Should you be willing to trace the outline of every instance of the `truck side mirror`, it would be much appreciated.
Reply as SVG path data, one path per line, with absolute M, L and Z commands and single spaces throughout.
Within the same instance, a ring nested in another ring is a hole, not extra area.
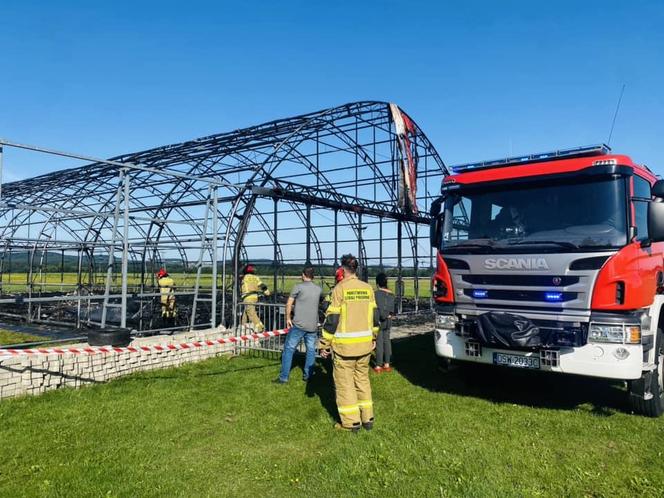
M 444 201 L 445 197 L 441 196 L 433 201 L 430 207 L 430 215 L 433 217 L 438 217 L 441 211 L 442 204 Z
M 664 241 L 664 202 L 652 201 L 648 203 L 648 213 L 647 217 L 648 225 L 648 239 L 652 242 L 659 242 Z M 660 182 L 659 180 L 655 185 Z
M 440 216 L 442 204 L 444 201 L 444 196 L 442 196 L 432 202 L 430 209 L 430 214 L 432 218 L 430 226 L 430 241 L 431 247 L 438 248 L 440 241 L 440 235 L 442 227 L 442 222 L 443 218 Z
M 435 217 L 431 219 L 430 230 L 430 241 L 431 247 L 435 248 L 439 248 L 441 228 L 442 226 L 442 217 Z
M 654 197 L 664 199 L 664 180 L 657 180 L 653 186 L 651 188 L 651 192 Z

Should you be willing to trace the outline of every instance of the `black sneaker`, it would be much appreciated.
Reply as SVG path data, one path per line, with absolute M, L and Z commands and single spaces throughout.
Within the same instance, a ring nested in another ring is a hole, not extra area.
M 374 425 L 374 421 L 368 421 L 370 422 L 362 423 L 362 426 L 365 430 L 370 431 L 372 430 Z
M 281 380 L 280 378 L 277 378 L 272 381 L 273 384 L 280 384 L 278 385 L 286 384 L 288 381 Z

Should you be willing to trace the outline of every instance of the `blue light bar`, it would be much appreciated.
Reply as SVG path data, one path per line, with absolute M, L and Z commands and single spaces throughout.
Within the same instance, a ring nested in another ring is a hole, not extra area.
M 523 156 L 511 157 L 500 159 L 452 166 L 451 169 L 454 173 L 458 173 L 476 170 L 502 167 L 549 161 L 559 159 L 567 159 L 579 157 L 606 155 L 612 150 L 607 144 L 599 144 L 597 145 L 585 146 L 567 149 L 563 149 L 545 153 L 534 154 Z
M 544 297 L 545 301 L 550 302 L 559 302 L 563 300 L 563 296 L 562 292 L 545 292 Z
M 479 299 L 483 299 L 488 297 L 488 290 L 482 289 L 473 289 L 472 294 L 473 298 Z

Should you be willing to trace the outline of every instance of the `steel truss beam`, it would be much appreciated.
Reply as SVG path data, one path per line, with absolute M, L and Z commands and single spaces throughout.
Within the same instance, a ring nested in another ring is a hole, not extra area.
M 287 200 L 303 204 L 307 206 L 315 206 L 361 214 L 365 214 L 381 218 L 429 225 L 431 218 L 427 216 L 419 216 L 402 212 L 393 208 L 396 206 L 390 206 L 380 202 L 343 195 L 336 192 L 287 182 L 279 180 L 273 188 L 252 186 L 251 190 L 253 194 L 274 199 Z

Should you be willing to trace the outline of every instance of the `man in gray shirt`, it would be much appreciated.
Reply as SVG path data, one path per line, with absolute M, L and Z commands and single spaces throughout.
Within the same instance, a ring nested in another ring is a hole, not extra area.
M 284 383 L 288 382 L 294 352 L 303 338 L 305 342 L 306 352 L 303 380 L 308 381 L 312 374 L 315 361 L 316 344 L 318 328 L 318 311 L 322 289 L 317 285 L 313 283 L 314 273 L 314 267 L 306 266 L 301 274 L 302 282 L 296 285 L 291 292 L 286 305 L 286 314 L 287 326 L 290 330 L 286 337 L 282 359 L 281 371 L 276 383 Z M 295 305 L 294 315 L 291 320 L 291 312 Z

